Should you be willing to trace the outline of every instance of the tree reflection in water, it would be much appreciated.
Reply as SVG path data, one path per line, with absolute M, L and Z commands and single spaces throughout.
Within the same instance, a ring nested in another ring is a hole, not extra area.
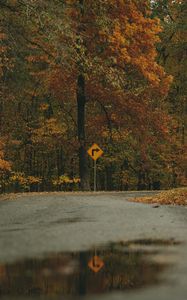
M 159 275 L 165 269 L 166 265 L 158 263 L 151 259 L 153 255 L 165 250 L 162 248 L 155 247 L 155 245 L 159 246 L 167 245 L 166 241 L 158 241 L 158 245 L 153 241 L 151 250 L 147 249 L 148 242 L 145 246 L 137 248 L 137 244 L 144 244 L 136 242 L 113 244 L 97 249 L 97 255 L 103 260 L 104 265 L 98 273 L 94 273 L 88 266 L 88 263 L 94 255 L 94 250 L 81 252 L 61 253 L 38 259 L 30 259 L 11 264 L 0 266 L 0 296 L 30 296 L 41 295 L 53 297 L 58 296 L 73 296 L 71 297 L 95 294 L 99 294 L 114 291 L 124 291 L 143 287 L 149 285 L 160 283 Z

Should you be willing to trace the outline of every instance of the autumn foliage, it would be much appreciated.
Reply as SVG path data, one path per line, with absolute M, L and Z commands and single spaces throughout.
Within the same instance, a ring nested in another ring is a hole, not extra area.
M 82 1 L 66 0 L 63 4 L 58 0 L 47 3 L 43 1 L 26 1 L 26 5 L 11 0 L 0 3 L 1 13 L 0 45 L 1 109 L 1 121 L 0 132 L 5 141 L 6 157 L 12 164 L 12 173 L 4 181 L 9 186 L 17 186 L 31 190 L 72 189 L 89 189 L 92 184 L 92 164 L 85 152 L 93 142 L 97 142 L 104 151 L 104 155 L 98 164 L 98 189 L 147 189 L 173 186 L 185 183 L 184 160 L 184 136 L 181 143 L 177 130 L 182 116 L 175 113 L 171 99 L 178 74 L 173 68 L 173 59 L 168 60 L 167 64 L 161 58 L 166 47 L 164 34 L 172 22 L 179 22 L 178 12 L 184 3 L 175 1 L 168 1 L 168 9 L 163 17 L 160 13 L 161 0 L 151 4 L 149 0 L 106 1 Z M 0 152 L 0 168 L 10 172 L 10 164 L 4 157 L 4 149 Z M 172 42 L 179 42 L 184 36 L 180 30 Z M 173 20 L 169 20 L 171 13 Z

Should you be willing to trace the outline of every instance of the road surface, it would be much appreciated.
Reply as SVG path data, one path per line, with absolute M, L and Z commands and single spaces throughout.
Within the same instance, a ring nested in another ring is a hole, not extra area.
M 159 259 L 172 265 L 160 275 L 165 281 L 159 285 L 151 285 L 150 287 L 133 290 L 129 293 L 119 292 L 107 293 L 100 295 L 89 295 L 84 299 L 110 300 L 117 299 L 140 300 L 162 300 L 187 300 L 187 207 L 162 206 L 156 207 L 152 205 L 131 202 L 127 201 L 135 196 L 147 195 L 148 192 L 121 192 L 101 193 L 97 193 L 54 193 L 35 195 L 28 194 L 13 200 L 0 201 L 0 270 L 3 265 L 10 264 L 27 259 L 45 256 L 49 253 L 73 252 L 87 250 L 100 245 L 104 245 L 110 242 L 145 240 L 162 240 L 167 241 L 172 239 L 182 244 L 172 247 L 163 255 L 158 256 Z M 22 298 L 20 294 L 20 297 L 2 297 L 2 299 L 27 299 L 27 297 Z M 37 299 L 37 297 L 31 297 L 28 299 Z

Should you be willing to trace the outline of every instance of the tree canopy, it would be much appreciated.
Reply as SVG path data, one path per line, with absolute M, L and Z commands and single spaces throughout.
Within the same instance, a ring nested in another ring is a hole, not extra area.
M 186 3 L 182 1 L 159 0 L 153 2 L 142 0 L 113 1 L 109 0 L 88 1 L 80 0 L 53 1 L 4 0 L 0 1 L 0 76 L 1 80 L 0 93 L 0 164 L 1 190 L 33 190 L 78 189 L 89 190 L 93 183 L 92 174 L 92 161 L 88 158 L 87 151 L 93 142 L 97 142 L 104 151 L 104 156 L 98 162 L 98 189 L 143 189 L 175 186 L 185 184 L 185 134 L 184 130 L 186 115 L 185 107 L 186 99 L 185 85 L 186 71 L 185 62 L 186 40 Z

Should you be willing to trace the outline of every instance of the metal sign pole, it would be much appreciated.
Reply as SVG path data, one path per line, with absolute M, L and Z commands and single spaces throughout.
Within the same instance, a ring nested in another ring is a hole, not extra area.
M 94 192 L 96 192 L 97 188 L 97 169 L 96 160 L 94 160 Z
M 93 165 L 94 171 L 94 192 L 98 191 L 97 190 L 97 164 L 96 162 L 99 157 L 103 154 L 103 150 L 96 144 L 93 144 L 88 150 L 87 152 L 89 155 L 94 161 L 94 167 Z

